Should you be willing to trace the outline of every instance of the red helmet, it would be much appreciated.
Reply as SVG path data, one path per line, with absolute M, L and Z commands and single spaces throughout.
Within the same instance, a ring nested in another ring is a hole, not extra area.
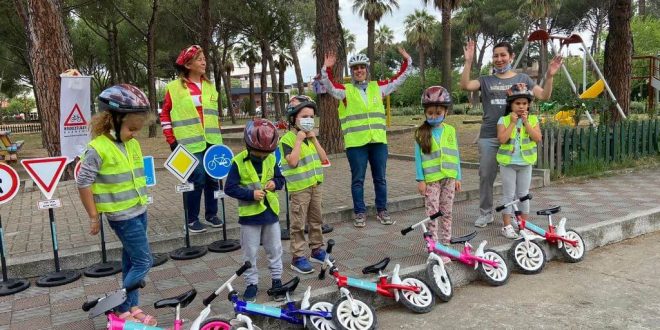
M 421 98 L 421 103 L 423 107 L 439 105 L 444 106 L 451 106 L 452 102 L 451 97 L 448 92 L 444 87 L 440 86 L 431 86 L 424 91 Z
M 247 146 L 252 149 L 265 152 L 272 152 L 277 148 L 278 142 L 278 134 L 277 129 L 273 123 L 268 120 L 261 119 L 247 121 L 244 132 L 244 139 Z

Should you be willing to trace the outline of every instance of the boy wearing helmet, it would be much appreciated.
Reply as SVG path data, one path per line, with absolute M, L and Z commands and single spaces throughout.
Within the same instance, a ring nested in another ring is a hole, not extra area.
M 147 227 L 147 190 L 140 144 L 135 138 L 145 124 L 150 104 L 145 94 L 135 86 L 124 84 L 119 84 L 106 89 L 98 96 L 100 113 L 92 119 L 92 140 L 81 160 L 82 164 L 76 181 L 81 199 L 90 220 L 90 234 L 96 235 L 100 230 L 99 214 L 103 213 L 123 246 L 122 259 L 123 287 L 129 287 L 143 280 L 150 269 L 153 262 L 146 233 Z M 127 293 L 127 300 L 116 308 L 117 316 L 125 320 L 142 323 L 152 326 L 157 324 L 156 320 L 139 309 L 139 288 Z
M 386 166 L 388 153 L 386 132 L 385 110 L 382 98 L 392 93 L 407 79 L 412 70 L 412 61 L 410 56 L 403 48 L 399 47 L 399 52 L 404 58 L 401 68 L 395 76 L 389 79 L 378 81 L 370 81 L 369 70 L 369 60 L 363 53 L 352 56 L 348 64 L 351 70 L 352 83 L 348 84 L 342 84 L 332 81 L 332 67 L 336 61 L 336 55 L 331 53 L 325 55 L 324 67 L 321 71 L 321 83 L 328 90 L 329 94 L 340 101 L 338 111 L 347 156 L 351 170 L 351 190 L 354 208 L 354 226 L 363 228 L 366 224 L 366 207 L 364 201 L 364 181 L 368 162 L 371 168 L 376 198 L 377 219 L 384 225 L 390 225 L 394 223 L 387 211 L 387 197 Z
M 415 155 L 416 177 L 419 192 L 425 199 L 426 212 L 429 217 L 439 211 L 443 211 L 443 216 L 438 219 L 429 221 L 427 225 L 435 240 L 445 245 L 450 245 L 452 221 L 452 209 L 455 192 L 461 189 L 461 175 L 459 151 L 455 128 L 444 121 L 452 102 L 451 97 L 446 89 L 441 86 L 433 86 L 428 88 L 422 93 L 421 102 L 426 118 L 425 122 L 415 131 Z M 442 260 L 446 263 L 451 260 L 443 255 Z
M 512 86 L 507 92 L 505 116 L 501 117 L 498 122 L 497 128 L 500 145 L 497 155 L 497 161 L 500 166 L 500 172 L 502 180 L 502 203 L 505 204 L 528 194 L 532 175 L 532 167 L 537 161 L 537 143 L 541 143 L 542 137 L 537 116 L 529 114 L 529 108 L 534 95 L 527 88 L 527 84 L 519 83 Z M 503 211 L 503 221 L 504 225 L 500 233 L 511 240 L 518 237 L 511 223 L 512 208 L 509 207 Z M 520 207 L 523 218 L 527 219 L 529 211 L 529 201 L 525 201 Z
M 309 239 L 309 247 L 311 251 L 311 260 L 320 263 L 325 261 L 326 253 L 323 248 L 324 242 L 322 231 L 321 198 L 321 191 L 319 186 L 324 180 L 322 164 L 327 161 L 327 156 L 325 151 L 318 141 L 314 131 L 314 118 L 316 111 L 316 105 L 312 99 L 304 95 L 299 95 L 291 98 L 287 108 L 287 118 L 289 122 L 289 131 L 281 138 L 279 147 L 285 161 L 282 165 L 282 172 L 285 178 L 290 201 L 291 216 L 290 237 L 290 248 L 292 255 L 291 269 L 303 274 L 313 273 L 314 269 L 307 258 L 305 251 L 306 242 L 304 232 L 305 223 L 308 225 Z
M 243 260 L 251 262 L 253 267 L 244 272 L 247 286 L 243 296 L 246 301 L 255 301 L 258 293 L 258 286 L 257 253 L 261 242 L 265 250 L 268 258 L 273 287 L 281 286 L 282 259 L 281 231 L 279 221 L 279 202 L 276 190 L 280 190 L 284 187 L 285 181 L 276 162 L 273 152 L 278 146 L 278 135 L 276 127 L 269 120 L 259 119 L 247 122 L 244 132 L 244 140 L 247 148 L 232 159 L 232 164 L 226 182 L 225 193 L 229 196 L 237 199 Z

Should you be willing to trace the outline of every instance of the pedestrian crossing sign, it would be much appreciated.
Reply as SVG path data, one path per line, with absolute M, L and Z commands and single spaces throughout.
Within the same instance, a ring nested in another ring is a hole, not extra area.
M 167 170 L 183 183 L 185 183 L 196 167 L 200 161 L 191 152 L 186 149 L 183 145 L 179 144 L 170 155 L 167 159 L 164 165 Z

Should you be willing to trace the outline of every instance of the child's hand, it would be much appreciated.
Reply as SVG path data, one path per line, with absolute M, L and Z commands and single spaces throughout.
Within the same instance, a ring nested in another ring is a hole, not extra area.
M 522 113 L 520 117 L 522 119 L 523 123 L 527 123 L 528 117 L 528 111 L 526 111 Z
M 89 233 L 92 235 L 96 235 L 99 233 L 100 229 L 100 222 L 98 218 L 96 217 L 92 218 L 90 218 L 90 229 Z
M 306 132 L 306 137 L 312 139 L 316 137 L 316 135 L 314 131 L 312 130 L 313 131 Z
M 305 131 L 300 130 L 296 135 L 296 138 L 301 141 L 305 139 L 307 135 Z
M 275 191 L 275 189 L 276 185 L 275 185 L 274 181 L 270 180 L 271 181 L 268 181 L 266 185 L 265 190 L 271 191 Z
M 422 196 L 426 196 L 426 183 L 424 181 L 420 181 L 419 183 L 418 181 L 418 191 Z
M 267 193 L 263 190 L 254 190 L 254 200 L 259 201 L 263 200 L 266 194 Z
M 518 120 L 519 116 L 518 117 L 517 113 L 513 112 L 511 112 L 511 119 L 513 123 L 514 121 L 514 123 Z
M 455 183 L 455 192 L 460 192 L 462 188 L 462 186 L 461 181 L 456 180 Z

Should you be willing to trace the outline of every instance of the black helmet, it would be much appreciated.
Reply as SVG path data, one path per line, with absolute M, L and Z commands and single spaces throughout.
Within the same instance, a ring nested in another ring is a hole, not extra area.
M 290 123 L 300 110 L 306 107 L 311 107 L 316 115 L 317 109 L 316 103 L 308 96 L 304 95 L 297 95 L 290 98 L 289 102 L 286 109 L 286 116 Z
M 145 94 L 138 88 L 129 84 L 119 84 L 110 87 L 102 91 L 98 97 L 100 110 L 107 110 L 113 112 L 127 114 L 125 113 L 145 112 L 150 109 L 149 101 Z

